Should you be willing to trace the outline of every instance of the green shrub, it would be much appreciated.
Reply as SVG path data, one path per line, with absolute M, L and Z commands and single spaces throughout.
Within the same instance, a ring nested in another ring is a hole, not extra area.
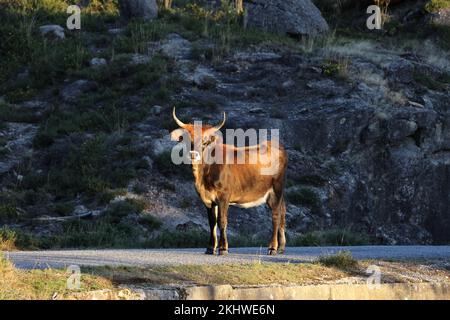
M 9 104 L 0 102 L 0 121 L 17 122 L 21 122 L 34 123 L 38 120 L 34 114 L 34 112 L 25 108 L 20 108 L 14 105 Z
M 358 265 L 358 261 L 352 257 L 352 256 L 351 252 L 347 251 L 339 251 L 339 252 L 333 255 L 328 255 L 319 257 L 318 259 L 318 263 L 328 267 L 333 267 L 346 270 L 356 267 Z
M 0 230 L 0 250 L 34 250 L 40 248 L 48 248 L 48 243 L 47 245 L 40 239 L 19 230 L 10 228 L 4 225 Z
M 94 220 L 96 221 L 81 220 L 73 221 L 63 224 L 63 231 L 59 236 L 50 237 L 53 243 L 52 247 L 61 248 L 110 248 L 119 247 L 121 248 L 133 246 L 137 241 L 139 232 L 129 225 L 124 223 L 112 223 L 105 219 Z
M 348 65 L 348 61 L 342 60 L 343 59 L 338 60 L 330 59 L 325 62 L 322 67 L 322 72 L 327 76 L 331 76 L 345 78 L 347 75 Z
M 98 135 L 79 145 L 71 146 L 67 157 L 59 164 L 52 167 L 47 176 L 47 180 L 43 181 L 47 190 L 53 194 L 63 197 L 72 196 L 81 193 L 92 196 L 99 194 L 101 195 L 105 192 L 111 189 L 125 187 L 132 178 L 136 177 L 136 172 L 144 166 L 140 160 L 140 151 L 132 146 L 129 139 L 124 136 L 114 136 Z
M 317 207 L 318 206 L 320 201 L 319 198 L 314 190 L 313 190 L 309 188 L 303 187 L 296 190 L 291 191 L 287 193 L 287 197 L 288 201 L 294 204 L 299 205 L 304 205 L 308 206 Z
M 16 245 L 17 235 L 15 231 L 5 226 L 3 226 L 0 230 L 0 251 L 7 250 L 12 250 L 16 249 Z
M 160 229 L 162 225 L 162 221 L 155 217 L 149 214 L 146 214 L 141 216 L 139 222 L 151 230 L 156 230 Z
M 208 242 L 209 236 L 207 232 L 203 231 L 175 231 L 163 230 L 158 236 L 152 239 L 147 240 L 144 244 L 145 247 L 152 248 L 185 248 L 206 247 Z
M 6 201 L 0 204 L 0 222 L 15 221 L 19 218 L 19 215 L 16 203 L 12 200 L 8 199 L 6 199 Z
M 109 222 L 114 223 L 119 223 L 121 220 L 123 218 L 130 214 L 136 213 L 140 213 L 146 208 L 146 204 L 143 200 L 133 199 L 128 198 L 122 201 L 117 201 L 109 205 L 108 209 L 104 212 L 105 217 Z
M 174 175 L 184 179 L 188 179 L 192 178 L 192 170 L 190 165 L 186 164 L 175 165 L 172 161 L 171 156 L 171 151 L 165 151 L 155 157 L 154 162 L 156 168 L 162 173 L 166 175 Z
M 293 246 L 342 246 L 363 245 L 367 245 L 373 242 L 369 236 L 365 234 L 358 233 L 343 229 L 333 229 L 329 230 L 308 232 L 304 234 L 295 237 L 289 240 L 289 244 Z
M 73 203 L 57 203 L 53 205 L 53 211 L 57 214 L 61 216 L 66 216 L 73 212 L 74 208 L 74 207 Z
M 48 41 L 39 35 L 38 26 L 51 23 L 64 26 L 67 18 L 66 9 L 71 2 L 64 0 L 46 0 L 42 1 L 30 0 L 1 0 L 0 5 L 0 18 L 2 22 L 0 29 L 0 38 L 8 41 L 0 41 L 0 83 L 9 78 L 20 68 L 24 66 L 30 66 L 34 85 L 40 87 L 49 83 L 54 83 L 58 80 L 63 78 L 67 70 L 76 69 L 86 62 L 89 55 L 86 44 L 75 32 L 66 31 L 66 39 L 61 41 Z M 82 8 L 81 18 L 83 31 L 95 31 L 104 30 L 106 23 L 110 23 L 118 17 L 117 0 L 110 1 L 96 0 L 90 2 L 88 6 Z M 7 57 L 2 56 L 7 53 Z
M 424 86 L 432 90 L 440 91 L 444 91 L 446 90 L 448 85 L 450 85 L 450 75 L 448 74 L 443 74 L 437 77 L 431 76 L 422 72 L 415 71 L 413 75 L 415 81 Z
M 450 8 L 450 0 L 430 0 L 425 6 L 425 10 L 426 10 L 431 13 L 436 12 L 437 12 L 442 9 Z

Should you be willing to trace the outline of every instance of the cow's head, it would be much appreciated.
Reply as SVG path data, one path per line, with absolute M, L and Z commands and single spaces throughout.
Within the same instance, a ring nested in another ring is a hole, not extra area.
M 223 115 L 223 119 L 220 124 L 215 126 L 203 124 L 186 124 L 179 120 L 176 114 L 175 106 L 173 109 L 173 117 L 175 121 L 180 128 L 175 130 L 171 132 L 171 139 L 175 141 L 181 142 L 183 139 L 183 134 L 187 133 L 190 139 L 191 145 L 191 158 L 194 160 L 200 160 L 201 155 L 195 150 L 203 151 L 206 147 L 216 140 L 216 134 L 224 125 L 226 121 L 226 115 L 224 111 Z

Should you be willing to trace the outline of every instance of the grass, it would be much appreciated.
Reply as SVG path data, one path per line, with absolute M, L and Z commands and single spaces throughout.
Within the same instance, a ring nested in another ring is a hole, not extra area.
M 163 229 L 163 222 L 151 214 L 141 213 L 138 217 L 138 224 L 130 224 L 128 218 L 129 214 L 136 213 L 136 209 L 124 202 L 119 205 L 112 206 L 100 218 L 69 221 L 62 224 L 60 233 L 49 236 L 33 236 L 17 229 L 0 229 L 1 245 L 6 248 L 26 250 L 31 249 L 85 248 L 205 248 L 210 240 L 208 231 L 198 230 L 176 231 Z M 288 246 L 336 246 L 365 245 L 373 243 L 368 236 L 344 230 L 335 230 L 310 232 L 287 240 Z M 265 252 L 269 237 L 238 234 L 229 236 L 229 243 L 231 247 L 259 247 Z
M 322 281 L 330 281 L 339 279 L 347 276 L 347 273 L 338 269 L 330 268 L 317 264 L 305 263 L 307 264 L 283 263 L 260 263 L 256 261 L 257 257 L 255 256 L 255 263 L 239 264 L 199 265 L 168 266 L 143 268 L 127 267 L 111 268 L 107 267 L 95 268 L 88 268 L 87 271 L 110 279 L 117 283 L 131 284 L 142 283 L 159 285 L 168 284 L 179 284 L 194 283 L 200 285 L 209 285 L 213 284 L 218 285 L 224 284 L 233 285 L 245 285 L 304 284 L 316 283 Z
M 338 77 L 343 79 L 347 78 L 348 70 L 348 66 L 349 62 L 346 60 L 342 58 L 337 58 L 339 59 L 329 59 L 325 61 L 322 67 L 322 71 L 326 76 L 333 77 Z
M 354 232 L 344 229 L 331 229 L 333 230 L 314 231 L 303 234 L 288 240 L 289 246 L 343 246 L 366 245 L 373 244 L 374 242 L 368 235 Z
M 416 70 L 413 75 L 414 80 L 418 83 L 432 90 L 441 91 L 445 91 L 450 84 L 450 73 L 444 73 L 436 77 L 437 76 L 431 76 L 423 72 L 420 72 Z
M 351 253 L 348 251 L 339 251 L 339 252 L 333 255 L 328 255 L 320 256 L 317 261 L 320 264 L 327 267 L 332 267 L 343 270 L 347 270 L 358 267 L 358 261 L 352 257 Z
M 304 205 L 313 207 L 317 207 L 319 203 L 319 199 L 318 196 L 315 191 L 309 188 L 305 187 L 301 187 L 301 188 L 294 190 L 288 192 L 286 196 L 287 196 L 288 201 L 294 204 L 300 205 Z
M 1 39 L 8 39 L 0 43 L 0 51 L 2 55 L 8 53 L 8 59 L 0 58 L 0 83 L 12 76 L 17 69 L 25 65 L 31 65 L 32 85 L 40 86 L 55 82 L 63 77 L 65 72 L 70 69 L 77 69 L 84 63 L 89 56 L 86 45 L 76 32 L 70 32 L 66 30 L 66 39 L 62 41 L 48 41 L 39 35 L 38 26 L 51 23 L 64 26 L 67 18 L 66 10 L 71 1 L 58 0 L 30 1 L 26 0 L 0 0 L 0 17 L 3 23 L 0 28 Z M 82 8 L 82 31 L 100 31 L 105 24 L 118 17 L 116 1 L 109 1 L 105 2 L 99 0 L 91 1 L 87 7 Z
M 100 276 L 88 274 L 81 274 L 81 286 L 79 290 L 74 291 L 67 288 L 67 280 L 70 274 L 64 270 L 58 270 L 52 269 L 25 271 L 16 269 L 4 256 L 0 254 L 0 300 L 35 300 L 52 299 L 57 294 L 57 299 L 71 298 L 76 293 L 81 293 L 94 290 L 105 289 L 113 289 L 114 285 L 110 280 Z
M 156 217 L 155 217 L 149 214 L 144 214 L 146 215 L 141 215 L 139 223 L 143 225 L 148 229 L 151 230 L 157 230 L 161 228 L 163 223 L 161 223 L 163 222 Z
M 169 286 L 200 285 L 264 286 L 273 285 L 279 286 L 298 285 L 318 285 L 326 283 L 346 283 L 346 279 L 354 279 L 359 278 L 360 283 L 365 283 L 368 275 L 365 271 L 368 266 L 376 264 L 382 271 L 382 283 L 405 283 L 428 282 L 447 283 L 449 278 L 449 270 L 439 267 L 439 263 L 419 261 L 415 262 L 361 261 L 356 262 L 348 253 L 339 253 L 332 256 L 322 257 L 315 263 L 268 263 L 259 261 L 259 256 L 255 255 L 255 261 L 243 264 L 189 265 L 134 267 L 129 266 L 113 267 L 108 266 L 100 267 L 81 267 L 80 289 L 70 291 L 67 287 L 67 281 L 70 274 L 67 270 L 56 269 L 34 270 L 18 270 L 4 257 L 0 255 L 0 300 L 11 299 L 51 299 L 55 297 L 59 299 L 90 299 L 93 295 L 88 291 L 97 290 L 109 290 L 116 293 L 120 286 L 131 286 L 135 285 L 148 287 Z M 116 299 L 125 297 L 117 294 L 111 296 Z M 137 298 L 137 295 L 128 294 L 128 298 Z
M 35 116 L 33 111 L 26 108 L 20 108 L 15 105 L 8 103 L 4 103 L 0 102 L 0 121 L 9 122 L 19 122 L 34 123 L 38 122 L 38 118 Z
M 171 151 L 165 151 L 154 157 L 154 163 L 156 167 L 159 171 L 165 175 L 173 176 L 177 176 L 179 178 L 188 179 L 192 179 L 192 169 L 190 165 L 186 164 L 175 165 L 172 161 L 171 156 Z
M 442 9 L 450 8 L 450 0 L 429 0 L 425 6 L 425 10 L 431 13 L 437 12 L 441 10 Z
M 89 196 L 98 196 L 99 198 L 106 192 L 111 189 L 126 187 L 130 179 L 136 177 L 138 171 L 147 168 L 148 164 L 139 157 L 144 152 L 132 144 L 133 136 L 117 134 L 113 135 L 99 134 L 81 143 L 76 143 L 69 146 L 65 157 L 46 172 L 39 175 L 33 172 L 28 172 L 25 176 L 22 184 L 22 188 L 27 189 L 33 188 L 34 189 L 42 188 L 48 192 L 60 197 L 67 197 L 82 193 Z
M 11 251 L 16 249 L 16 245 L 17 237 L 16 233 L 12 230 L 4 226 L 0 229 L 0 251 Z

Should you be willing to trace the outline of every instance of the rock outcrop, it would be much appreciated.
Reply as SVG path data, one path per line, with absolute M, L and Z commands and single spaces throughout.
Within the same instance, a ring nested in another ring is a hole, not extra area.
M 156 18 L 158 14 L 158 9 L 157 5 L 156 0 L 119 0 L 119 4 L 120 14 L 123 19 L 128 20 L 135 18 L 139 18 L 145 20 L 152 20 Z
M 39 32 L 40 30 L 41 35 L 51 38 L 56 39 L 64 39 L 65 37 L 64 28 L 58 25 L 44 25 L 39 27 Z
M 245 8 L 247 12 L 247 25 L 251 27 L 255 27 L 274 32 L 296 36 L 315 36 L 328 32 L 329 28 L 327 23 L 315 5 L 309 0 L 253 0 L 245 2 Z

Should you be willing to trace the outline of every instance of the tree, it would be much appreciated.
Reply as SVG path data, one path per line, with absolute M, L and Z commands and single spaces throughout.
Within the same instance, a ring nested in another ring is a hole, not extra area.
M 172 0 L 164 0 L 165 4 L 164 4 L 166 9 L 170 9 L 172 5 Z
M 243 13 L 244 9 L 243 0 L 235 0 L 235 5 L 237 13 L 239 14 Z

